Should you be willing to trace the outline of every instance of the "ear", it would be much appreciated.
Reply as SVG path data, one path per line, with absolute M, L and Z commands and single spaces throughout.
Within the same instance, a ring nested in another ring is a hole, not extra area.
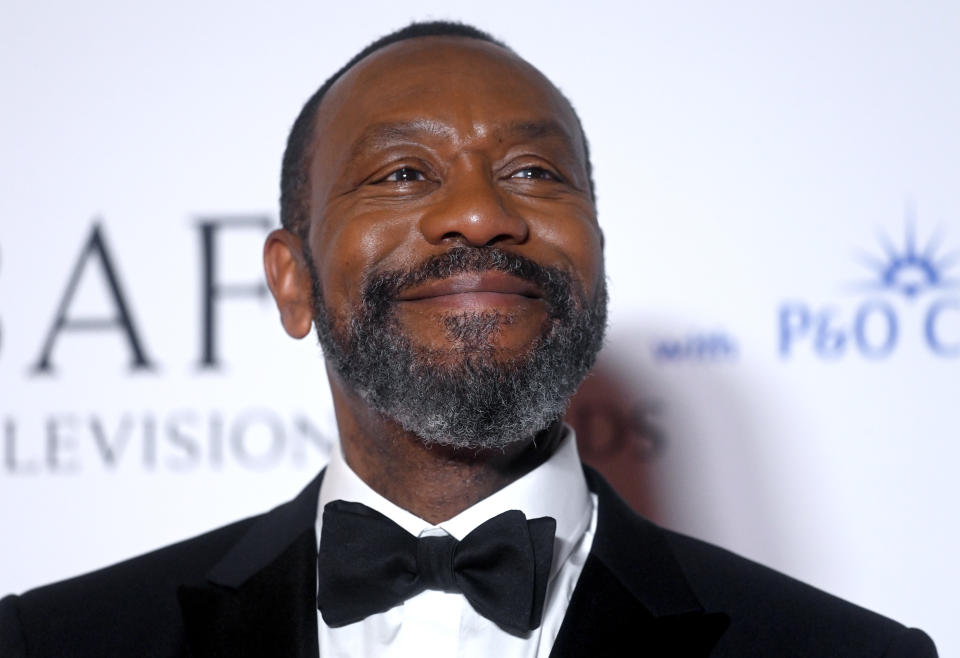
M 267 283 L 276 302 L 284 329 L 290 336 L 299 339 L 304 337 L 311 331 L 313 318 L 312 297 L 312 284 L 307 266 L 303 261 L 303 255 L 300 238 L 283 228 L 272 231 L 266 238 L 263 257 Z

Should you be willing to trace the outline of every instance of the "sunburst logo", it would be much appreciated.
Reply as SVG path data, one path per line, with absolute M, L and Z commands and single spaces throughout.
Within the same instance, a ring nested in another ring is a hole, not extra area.
M 960 288 L 960 281 L 951 271 L 960 261 L 960 250 L 945 251 L 942 232 L 936 229 L 924 242 L 923 246 L 919 247 L 914 220 L 908 216 L 905 226 L 902 244 L 898 246 L 883 230 L 877 233 L 881 253 L 878 255 L 864 251 L 857 251 L 857 259 L 875 274 L 872 279 L 858 283 L 856 288 L 863 290 L 896 292 L 911 300 L 930 290 Z
M 872 275 L 844 287 L 868 294 L 858 301 L 826 303 L 794 299 L 781 303 L 778 313 L 778 344 L 781 358 L 789 360 L 800 351 L 825 360 L 837 360 L 852 354 L 873 360 L 884 359 L 892 355 L 904 340 L 922 340 L 931 354 L 941 358 L 960 359 L 960 259 L 960 249 L 945 248 L 942 230 L 936 230 L 920 239 L 909 207 L 901 240 L 895 241 L 882 231 L 877 234 L 879 249 L 857 251 L 854 256 Z M 891 295 L 906 299 L 907 304 L 898 303 Z

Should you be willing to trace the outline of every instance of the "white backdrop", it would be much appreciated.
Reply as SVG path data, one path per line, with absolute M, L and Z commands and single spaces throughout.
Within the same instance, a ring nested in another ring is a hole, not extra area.
M 295 493 L 324 462 L 336 432 L 318 348 L 312 338 L 296 344 L 284 335 L 262 287 L 259 245 L 275 219 L 279 164 L 287 129 L 309 93 L 365 43 L 416 18 L 460 18 L 495 33 L 541 69 L 574 101 L 592 143 L 612 294 L 611 332 L 605 357 L 653 411 L 665 445 L 645 471 L 656 493 L 658 521 L 736 551 L 933 634 L 943 655 L 960 654 L 951 594 L 960 586 L 956 417 L 960 368 L 960 10 L 954 2 L 517 3 L 293 3 L 32 3 L 5 1 L 0 20 L 0 437 L 0 593 L 21 590 L 97 567 L 273 506 Z M 124 302 L 130 328 L 116 324 L 119 298 Z M 63 303 L 67 323 L 58 333 L 52 327 Z

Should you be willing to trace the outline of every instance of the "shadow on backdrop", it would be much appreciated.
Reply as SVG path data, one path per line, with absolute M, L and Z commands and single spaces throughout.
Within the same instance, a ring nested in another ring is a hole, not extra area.
M 564 419 L 577 431 L 578 448 L 583 461 L 598 470 L 614 487 L 636 512 L 652 520 L 659 520 L 656 493 L 652 476 L 653 463 L 663 450 L 665 442 L 663 433 L 653 421 L 657 406 L 645 397 L 634 383 L 601 360 L 582 384 L 570 404 Z
M 771 566 L 811 560 L 788 540 L 794 521 L 777 497 L 787 495 L 771 479 L 764 465 L 790 445 L 781 446 L 774 419 L 789 411 L 760 372 L 743 367 L 738 358 L 674 362 L 656 360 L 657 336 L 678 334 L 674 327 L 658 328 L 645 327 L 624 333 L 630 338 L 608 341 L 595 367 L 572 400 L 565 418 L 576 430 L 581 459 L 601 472 L 635 511 L 660 525 L 715 543 Z M 647 356 L 637 350 L 652 350 Z

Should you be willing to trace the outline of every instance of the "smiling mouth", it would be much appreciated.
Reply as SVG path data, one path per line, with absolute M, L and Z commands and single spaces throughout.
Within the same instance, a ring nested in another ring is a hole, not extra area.
M 534 284 L 507 273 L 496 270 L 459 274 L 413 286 L 399 294 L 396 298 L 398 302 L 420 302 L 451 306 L 478 307 L 525 304 L 542 300 L 544 296 L 539 287 Z

